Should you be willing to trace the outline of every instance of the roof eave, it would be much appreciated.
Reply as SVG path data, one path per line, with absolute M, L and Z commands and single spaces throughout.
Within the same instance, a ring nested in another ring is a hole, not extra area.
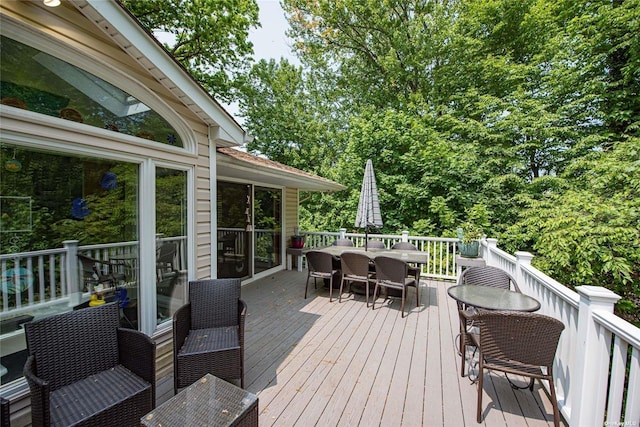
M 80 11 L 171 92 L 188 108 L 205 123 L 210 126 L 220 128 L 215 132 L 217 146 L 239 146 L 249 141 L 251 137 L 223 107 L 207 93 L 204 89 L 163 47 L 119 2 L 99 0 L 71 0 Z

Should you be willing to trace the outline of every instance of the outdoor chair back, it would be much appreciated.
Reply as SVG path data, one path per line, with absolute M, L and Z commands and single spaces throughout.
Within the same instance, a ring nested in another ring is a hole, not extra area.
M 372 280 L 371 278 L 372 274 L 370 270 L 371 259 L 363 253 L 349 252 L 344 252 L 341 256 L 341 271 L 342 273 L 339 296 L 339 302 L 341 302 L 341 298 L 343 291 L 345 282 L 349 282 L 350 289 L 352 282 L 363 283 L 365 287 L 366 304 L 368 308 L 369 296 L 369 285 Z
M 473 266 L 463 270 L 457 281 L 457 285 L 470 285 L 496 287 L 503 289 L 510 289 L 520 293 L 518 285 L 512 275 L 499 268 L 491 266 Z M 473 307 L 467 306 L 458 301 L 457 303 L 459 314 L 460 333 L 459 336 L 459 352 L 461 356 L 461 376 L 465 376 L 466 352 L 466 347 L 469 346 L 473 347 L 472 333 L 475 333 L 474 325 L 473 321 L 469 320 L 469 316 L 474 314 L 477 310 Z
M 420 267 L 415 265 L 408 265 L 408 275 L 414 277 L 416 282 L 416 297 L 419 302 L 419 286 L 421 271 Z M 412 250 L 416 251 L 419 249 L 411 243 L 407 242 L 399 242 L 392 245 L 391 250 Z
M 349 239 L 347 239 L 342 238 L 334 241 L 332 245 L 334 246 L 353 247 L 354 245 L 353 241 Z
M 386 249 L 385 243 L 379 240 L 370 240 L 368 241 L 367 242 L 367 248 L 380 249 Z
M 305 299 L 307 299 L 309 279 L 314 278 L 314 286 L 317 290 L 316 279 L 320 278 L 328 280 L 330 293 L 330 303 L 332 300 L 332 292 L 334 276 L 339 276 L 341 270 L 334 263 L 334 257 L 328 253 L 320 251 L 310 251 L 305 254 L 308 267 L 308 273 L 305 288 Z
M 173 318 L 174 358 L 174 390 L 177 394 L 179 389 L 190 385 L 208 373 L 226 380 L 239 380 L 244 389 L 244 332 L 247 306 L 241 298 L 240 279 L 212 279 L 189 282 L 189 302 L 175 312 Z
M 155 344 L 147 335 L 135 330 L 119 328 L 119 314 L 117 302 L 65 313 L 29 322 L 25 326 L 28 357 L 24 369 L 24 374 L 31 392 L 31 404 L 32 424 L 36 426 L 65 425 L 137 425 L 141 417 L 155 407 Z
M 406 295 L 406 287 L 411 286 L 417 287 L 414 277 L 408 277 L 408 267 L 407 263 L 399 259 L 383 256 L 377 256 L 374 260 L 375 264 L 376 278 L 376 283 L 373 296 L 372 309 L 375 309 L 375 303 L 380 287 L 384 287 L 389 289 L 393 289 L 401 291 L 401 307 L 402 317 L 404 317 L 404 310 Z M 419 307 L 419 299 L 417 299 L 417 304 Z
M 484 370 L 493 370 L 532 378 L 529 387 L 532 391 L 534 384 L 533 379 L 544 379 L 549 381 L 550 400 L 553 408 L 554 426 L 558 427 L 560 419 L 553 378 L 553 363 L 562 331 L 565 327 L 563 323 L 552 317 L 534 313 L 514 312 L 482 311 L 472 318 L 479 325 L 479 369 L 477 415 L 477 423 L 482 421 L 482 403 Z

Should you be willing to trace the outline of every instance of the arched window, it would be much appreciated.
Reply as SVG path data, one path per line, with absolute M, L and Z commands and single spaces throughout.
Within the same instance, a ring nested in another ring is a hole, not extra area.
M 156 112 L 139 100 L 121 89 L 88 72 L 44 52 L 2 35 L 0 42 L 2 57 L 0 64 L 0 103 L 56 117 L 110 130 L 178 147 L 184 147 L 183 142 L 174 128 Z

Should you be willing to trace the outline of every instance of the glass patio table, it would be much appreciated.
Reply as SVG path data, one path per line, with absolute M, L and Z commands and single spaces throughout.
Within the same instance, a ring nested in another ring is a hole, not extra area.
M 158 427 L 208 426 L 215 427 L 242 426 L 258 426 L 258 397 L 228 382 L 210 374 L 206 375 L 165 402 L 141 418 L 141 426 Z
M 540 303 L 534 298 L 521 293 L 505 289 L 487 286 L 467 285 L 457 285 L 449 288 L 447 292 L 454 299 L 464 304 L 478 308 L 489 310 L 497 310 L 514 311 L 533 312 L 540 309 Z

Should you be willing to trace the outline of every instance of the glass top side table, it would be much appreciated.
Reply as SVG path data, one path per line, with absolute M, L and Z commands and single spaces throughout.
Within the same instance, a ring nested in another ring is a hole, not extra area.
M 150 427 L 213 426 L 217 427 L 238 426 L 258 426 L 258 397 L 228 382 L 208 374 L 141 418 L 141 425 Z

